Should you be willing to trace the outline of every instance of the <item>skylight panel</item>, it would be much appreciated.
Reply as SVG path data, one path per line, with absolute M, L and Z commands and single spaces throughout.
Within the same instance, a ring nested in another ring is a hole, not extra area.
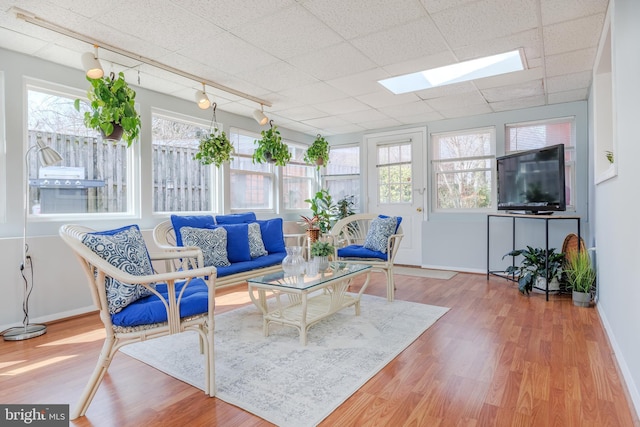
M 377 82 L 395 94 L 401 94 L 411 92 L 467 81 L 518 71 L 525 69 L 520 49 L 509 52 L 462 62 L 450 65 L 381 80 Z

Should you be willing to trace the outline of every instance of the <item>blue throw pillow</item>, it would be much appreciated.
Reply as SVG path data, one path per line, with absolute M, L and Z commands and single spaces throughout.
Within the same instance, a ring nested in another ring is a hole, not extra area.
M 227 232 L 227 255 L 230 262 L 233 263 L 245 261 L 249 261 L 252 259 L 250 252 L 249 243 L 248 224 L 226 224 L 214 227 L 223 227 Z
M 262 237 L 265 247 L 269 254 L 286 252 L 283 230 L 283 221 L 281 217 L 268 220 L 258 220 L 257 222 L 260 226 Z
M 227 254 L 227 233 L 225 229 L 221 227 L 212 229 L 208 228 L 195 228 L 186 226 L 181 228 L 182 240 L 185 246 L 194 246 L 200 248 L 203 254 L 205 266 L 214 266 L 218 267 L 230 265 Z
M 95 253 L 115 267 L 130 274 L 139 276 L 153 274 L 153 269 L 147 248 L 143 237 L 138 226 L 134 224 L 117 229 L 99 232 L 88 233 L 83 237 L 82 242 Z M 108 310 L 110 314 L 115 314 L 134 301 L 153 294 L 148 289 L 141 285 L 135 284 L 126 284 L 107 276 L 105 283 L 107 295 Z
M 364 248 L 385 253 L 387 252 L 387 246 L 388 238 L 395 233 L 398 226 L 398 221 L 396 217 L 378 217 L 373 219 L 371 223 L 363 246 Z
M 264 243 L 262 237 L 260 226 L 258 223 L 255 222 L 248 224 L 249 243 L 250 255 L 252 259 L 255 258 L 269 254 L 265 248 Z
M 171 215 L 171 220 L 175 235 L 176 235 L 176 242 L 177 246 L 183 246 L 182 237 L 180 230 L 182 227 L 187 226 L 195 228 L 209 228 L 214 226 L 215 222 L 212 215 L 181 216 L 179 215 Z
M 225 224 L 237 224 L 248 223 L 256 221 L 256 216 L 254 212 L 245 212 L 247 213 L 230 214 L 224 215 L 220 215 L 216 216 L 216 224 L 220 225 Z

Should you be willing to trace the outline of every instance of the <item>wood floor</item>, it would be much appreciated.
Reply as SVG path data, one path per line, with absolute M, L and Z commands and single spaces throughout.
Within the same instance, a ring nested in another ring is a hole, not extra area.
M 569 296 L 551 296 L 547 303 L 543 295 L 521 296 L 513 284 L 497 277 L 486 280 L 485 275 L 460 274 L 449 280 L 397 276 L 396 299 L 449 307 L 450 311 L 402 353 L 323 421 L 322 426 L 638 426 L 637 415 L 631 409 L 606 336 L 596 309 L 573 307 Z M 81 426 L 269 426 L 264 420 L 217 399 L 206 397 L 203 392 L 120 353 L 115 358 L 86 415 L 71 424 Z M 104 334 L 96 314 L 52 324 L 44 336 L 21 342 L 0 342 L 0 403 L 68 403 L 74 405 L 95 365 Z M 217 292 L 217 312 L 223 312 L 248 303 L 245 285 Z M 366 293 L 385 296 L 383 275 L 376 273 Z

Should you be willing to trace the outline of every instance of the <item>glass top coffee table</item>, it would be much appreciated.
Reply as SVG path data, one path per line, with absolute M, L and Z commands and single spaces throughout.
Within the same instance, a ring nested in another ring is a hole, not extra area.
M 300 332 L 300 345 L 307 345 L 307 332 L 310 326 L 344 308 L 351 306 L 355 306 L 355 315 L 360 315 L 360 297 L 368 285 L 370 278 L 371 266 L 362 264 L 346 264 L 338 262 L 332 262 L 327 270 L 314 276 L 301 275 L 297 276 L 290 276 L 280 272 L 252 278 L 247 280 L 250 298 L 263 314 L 263 325 L 264 335 L 269 336 L 269 323 L 276 323 L 297 328 Z M 355 278 L 366 274 L 366 280 L 357 294 L 347 292 L 348 287 Z

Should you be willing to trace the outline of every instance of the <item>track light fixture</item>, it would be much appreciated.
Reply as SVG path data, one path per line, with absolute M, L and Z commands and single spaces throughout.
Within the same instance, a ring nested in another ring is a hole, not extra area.
M 205 91 L 205 84 L 203 81 L 202 86 L 202 91 L 197 91 L 195 95 L 195 98 L 199 108 L 204 110 L 210 107 L 211 103 Z
M 100 62 L 98 59 L 98 45 L 94 45 L 94 52 L 87 52 L 83 54 L 81 59 L 83 67 L 86 73 L 87 77 L 94 79 L 98 79 L 103 77 L 104 73 Z
M 269 121 L 268 117 L 264 114 L 263 109 L 263 104 L 261 104 L 261 108 L 259 111 L 258 109 L 254 110 L 253 115 L 254 119 L 261 125 L 265 125 Z

